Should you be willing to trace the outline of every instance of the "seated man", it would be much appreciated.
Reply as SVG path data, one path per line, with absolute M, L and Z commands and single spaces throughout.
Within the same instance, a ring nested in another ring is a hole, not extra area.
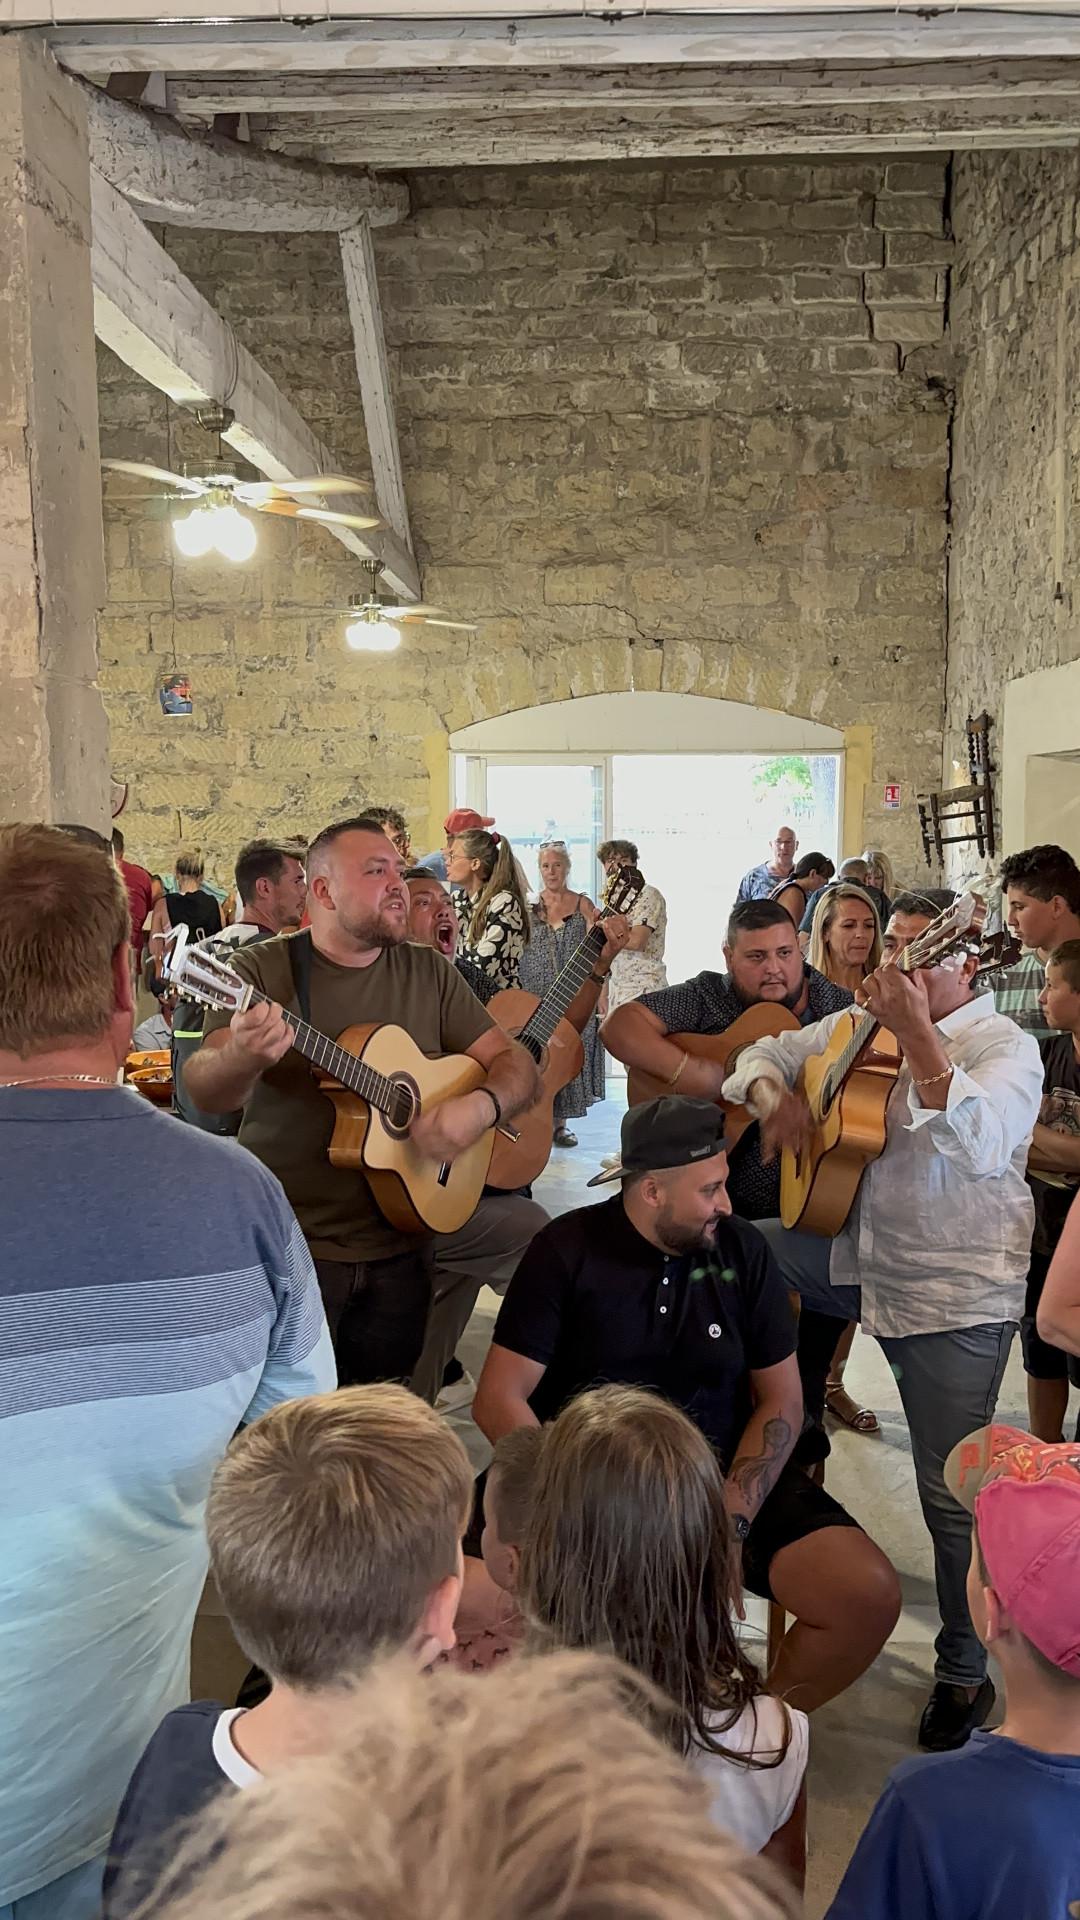
M 972 995 L 974 957 L 925 971 L 885 964 L 863 982 L 856 997 L 898 1041 L 904 1060 L 889 1100 L 884 1151 L 866 1167 L 848 1220 L 834 1240 L 767 1222 L 762 1225 L 786 1281 L 802 1295 L 798 1350 L 808 1412 L 818 1418 L 837 1324 L 856 1317 L 877 1338 L 896 1378 L 906 1416 L 923 1516 L 932 1539 L 941 1627 L 936 1642 L 935 1685 L 920 1725 L 920 1744 L 938 1751 L 961 1745 L 986 1718 L 995 1696 L 966 1602 L 971 1523 L 944 1483 L 944 1460 L 957 1441 L 992 1416 L 1015 1327 L 1022 1315 L 1034 1213 L 1023 1172 L 1042 1093 L 1042 1066 L 1036 1042 L 994 1009 L 992 994 Z M 766 1146 L 797 1148 L 805 1138 L 810 1118 L 803 1094 L 792 1091 L 805 1060 L 824 1050 L 841 1015 L 808 1030 L 764 1040 L 742 1051 L 724 1092 L 761 1115 Z M 902 894 L 896 899 L 884 941 L 886 963 L 925 930 L 934 916 L 921 896 Z
M 752 1005 L 772 1003 L 786 1008 L 805 1026 L 851 1004 L 852 995 L 804 963 L 790 915 L 777 901 L 758 899 L 737 906 L 730 916 L 724 950 L 727 974 L 704 971 L 688 982 L 650 993 L 617 1008 L 603 1024 L 602 1039 L 615 1058 L 668 1084 L 678 1093 L 718 1101 L 726 1072 L 720 1064 L 684 1053 L 668 1036 L 674 1033 L 716 1035 L 726 1032 Z M 731 1153 L 727 1186 L 733 1210 L 746 1220 L 774 1217 L 779 1211 L 779 1164 L 763 1164 L 756 1126 L 748 1130 Z
M 778 1601 L 795 1618 L 769 1679 L 770 1688 L 806 1711 L 819 1706 L 851 1684 L 874 1660 L 900 1613 L 900 1593 L 892 1565 L 837 1502 L 790 1460 L 804 1420 L 794 1321 L 786 1288 L 757 1230 L 730 1215 L 721 1114 L 711 1101 L 667 1097 L 631 1110 L 623 1120 L 621 1165 L 592 1182 L 620 1181 L 621 1191 L 605 1205 L 582 1207 L 546 1225 L 527 1251 L 507 1292 L 474 1403 L 475 1422 L 492 1442 L 516 1427 L 542 1423 L 585 1389 L 600 1382 L 649 1386 L 681 1406 L 712 1443 L 725 1469 L 730 1516 L 743 1549 L 743 1578 L 749 1590 Z

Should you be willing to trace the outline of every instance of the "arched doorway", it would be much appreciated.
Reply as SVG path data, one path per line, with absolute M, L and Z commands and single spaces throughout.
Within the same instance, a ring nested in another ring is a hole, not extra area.
M 573 883 L 595 896 L 600 879 L 595 860 L 596 846 L 612 834 L 633 839 L 640 847 L 643 869 L 669 900 L 668 962 L 671 979 L 681 979 L 705 966 L 720 968 L 723 930 L 741 872 L 764 857 L 769 838 L 781 822 L 790 818 L 806 851 L 815 846 L 835 858 L 842 840 L 844 733 L 811 720 L 694 694 L 617 692 L 559 701 L 476 722 L 450 735 L 454 800 L 496 817 L 533 875 L 538 841 L 551 836 L 567 840 L 573 859 Z

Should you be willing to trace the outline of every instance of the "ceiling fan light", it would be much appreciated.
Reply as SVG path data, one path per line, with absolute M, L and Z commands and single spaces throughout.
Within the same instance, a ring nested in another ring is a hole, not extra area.
M 205 556 L 215 543 L 216 536 L 215 525 L 216 516 L 213 508 L 203 505 L 195 508 L 188 514 L 173 518 L 171 525 L 177 550 L 185 557 L 196 558 Z
M 236 563 L 248 561 L 253 557 L 257 546 L 257 537 L 254 524 L 234 506 L 230 505 L 213 511 L 213 544 L 222 557 Z
M 401 643 L 401 631 L 391 622 L 377 619 L 372 620 L 356 619 L 345 627 L 345 643 L 352 649 L 357 651 L 388 652 L 395 650 Z

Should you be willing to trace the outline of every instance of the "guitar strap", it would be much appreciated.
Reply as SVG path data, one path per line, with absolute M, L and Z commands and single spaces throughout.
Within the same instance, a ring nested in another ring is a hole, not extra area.
M 310 998 L 313 942 L 310 929 L 303 929 L 289 939 L 288 953 L 294 988 L 301 1017 L 308 1025 L 312 1025 Z

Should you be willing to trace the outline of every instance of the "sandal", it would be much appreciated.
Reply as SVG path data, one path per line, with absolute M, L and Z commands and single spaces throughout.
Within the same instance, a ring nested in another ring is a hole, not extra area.
M 871 1409 L 859 1407 L 842 1384 L 826 1385 L 825 1402 L 826 1409 L 832 1416 L 855 1432 L 868 1434 L 880 1431 L 877 1416 Z
M 554 1131 L 553 1138 L 554 1145 L 565 1148 L 575 1148 L 578 1144 L 577 1136 L 565 1126 L 560 1126 Z

